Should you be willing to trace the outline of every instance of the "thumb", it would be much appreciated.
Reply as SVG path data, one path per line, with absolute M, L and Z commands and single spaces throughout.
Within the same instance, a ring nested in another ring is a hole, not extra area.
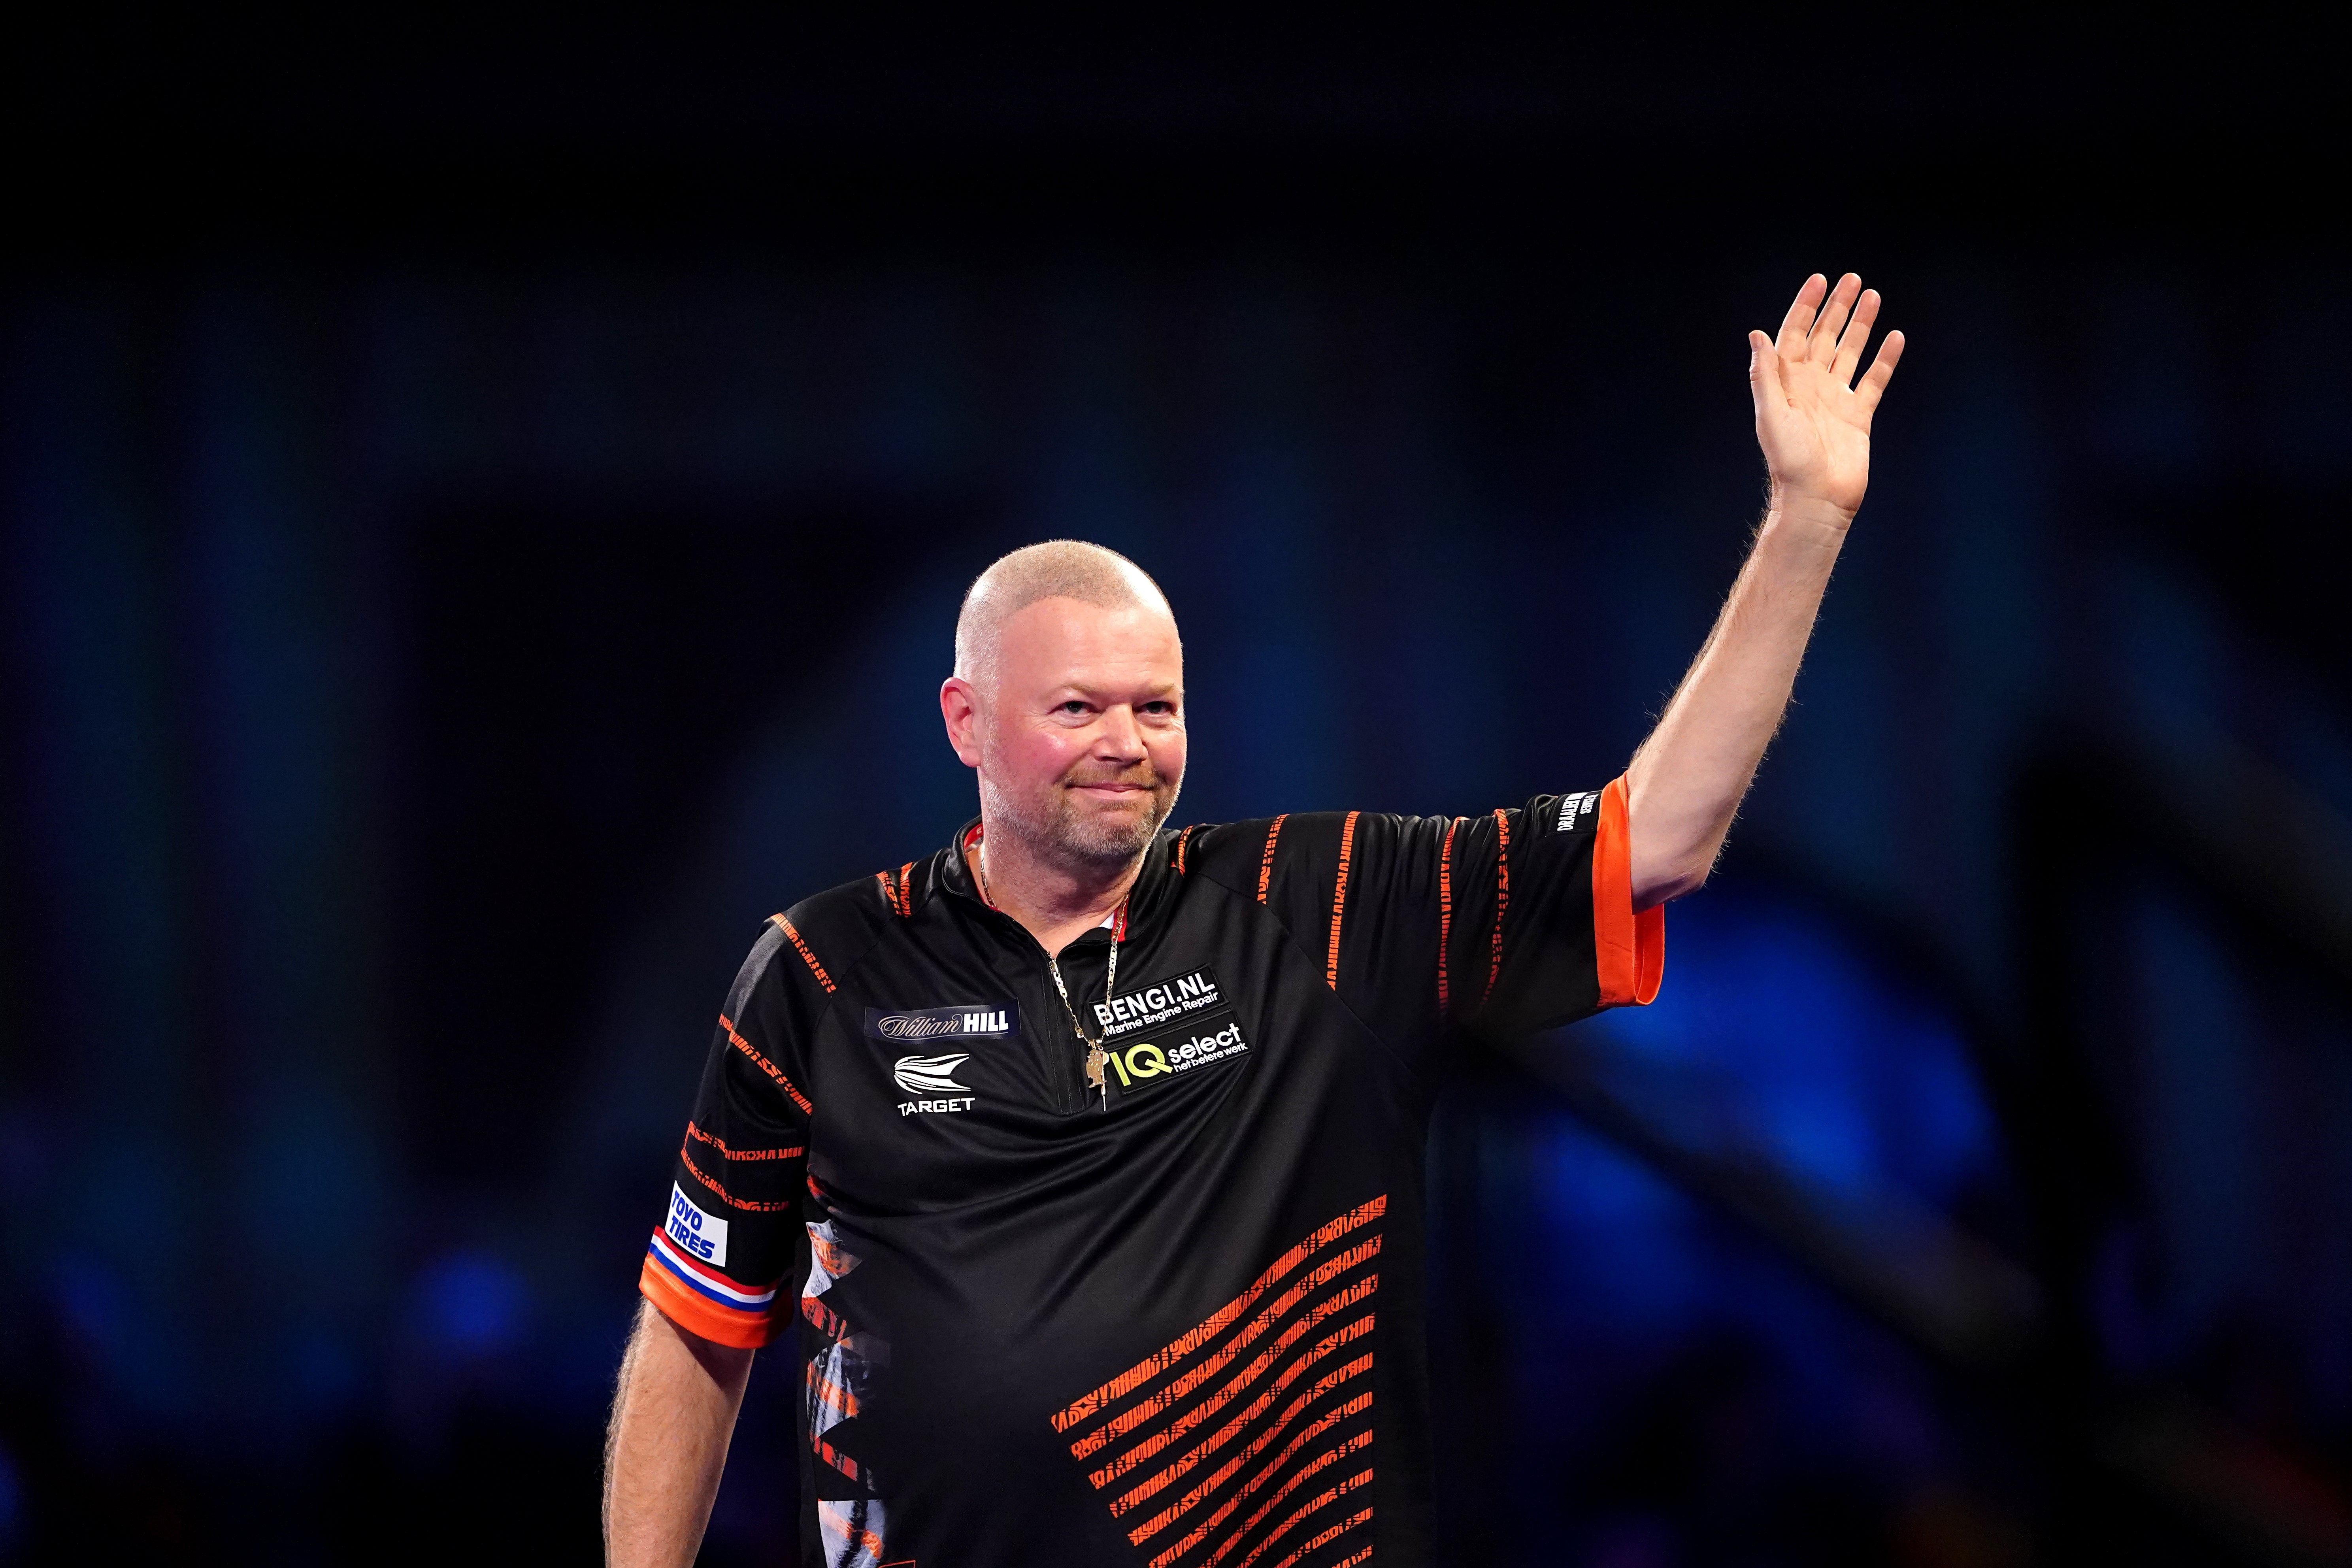
M 1750 356 L 1748 374 L 1756 413 L 1760 419 L 1769 410 L 1776 411 L 1785 404 L 1785 392 L 1781 379 L 1780 360 L 1770 338 L 1760 331 L 1752 331 L 1748 335 Z

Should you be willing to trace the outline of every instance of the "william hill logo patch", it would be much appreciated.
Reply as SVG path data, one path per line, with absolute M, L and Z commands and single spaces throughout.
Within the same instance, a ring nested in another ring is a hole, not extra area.
M 1095 1006 L 1096 1018 L 1105 1032 L 1106 1079 L 1125 1099 L 1162 1087 L 1187 1073 L 1245 1055 L 1251 1048 L 1212 970 L 1202 968 L 1113 997 Z
M 1017 1012 L 1007 1003 L 974 1003 L 945 1006 L 886 1012 L 871 1008 L 866 1009 L 864 1033 L 871 1038 L 898 1042 L 919 1043 L 937 1039 L 1007 1037 L 1016 1033 Z

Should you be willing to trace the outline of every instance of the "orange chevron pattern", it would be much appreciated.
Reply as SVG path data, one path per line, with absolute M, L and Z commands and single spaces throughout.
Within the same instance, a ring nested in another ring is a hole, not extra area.
M 1368 1507 L 1339 1516 L 1371 1482 L 1373 1331 L 1384 1195 L 1329 1221 L 1279 1257 L 1239 1296 L 1193 1329 L 1051 1417 L 1113 1516 L 1123 1522 L 1158 1506 L 1126 1528 L 1130 1542 L 1158 1547 L 1148 1568 L 1249 1568 L 1272 1553 L 1275 1568 L 1288 1568 L 1363 1530 L 1372 1517 Z M 1371 1555 L 1368 1543 L 1346 1560 L 1360 1563 Z

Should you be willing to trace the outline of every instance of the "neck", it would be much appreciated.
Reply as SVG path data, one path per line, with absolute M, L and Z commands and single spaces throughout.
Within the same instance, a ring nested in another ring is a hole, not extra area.
M 1044 855 L 1015 833 L 992 825 L 983 812 L 982 842 L 965 850 L 968 868 L 992 904 L 1027 929 L 1049 955 L 1098 925 L 1118 909 L 1140 871 L 1145 850 L 1122 863 L 1108 866 Z

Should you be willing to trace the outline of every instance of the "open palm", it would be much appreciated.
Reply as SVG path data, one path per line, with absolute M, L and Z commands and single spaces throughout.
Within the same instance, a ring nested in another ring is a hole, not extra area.
M 1904 348 L 1902 333 L 1889 332 L 1858 385 L 1853 378 L 1881 302 L 1877 291 L 1863 289 L 1859 277 L 1849 272 L 1832 289 L 1820 273 L 1805 280 L 1774 339 L 1751 331 L 1751 381 L 1758 437 L 1768 465 L 1776 507 L 1804 500 L 1826 503 L 1849 517 L 1859 508 L 1867 486 L 1871 420 Z

